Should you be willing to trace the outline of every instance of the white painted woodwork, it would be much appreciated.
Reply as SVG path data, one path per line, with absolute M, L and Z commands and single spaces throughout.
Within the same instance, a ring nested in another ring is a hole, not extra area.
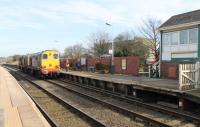
M 200 86 L 200 63 L 199 61 L 194 64 L 180 64 L 179 67 L 179 89 L 182 90 L 197 88 L 199 88 Z

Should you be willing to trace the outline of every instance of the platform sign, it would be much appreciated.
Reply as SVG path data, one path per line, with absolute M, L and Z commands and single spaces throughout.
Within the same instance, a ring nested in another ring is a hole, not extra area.
M 122 70 L 126 70 L 126 59 L 122 59 L 122 65 L 121 63 L 122 67 Z
M 81 60 L 81 65 L 86 65 L 86 58 L 82 57 Z
M 111 55 L 113 53 L 112 49 L 109 49 L 109 54 Z

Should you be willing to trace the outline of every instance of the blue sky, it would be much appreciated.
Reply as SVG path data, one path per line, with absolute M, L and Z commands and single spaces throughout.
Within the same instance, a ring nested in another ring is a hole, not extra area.
M 100 31 L 105 31 L 111 33 L 112 38 L 113 37 L 122 32 L 127 31 L 135 31 L 136 34 L 139 34 L 138 27 L 142 25 L 142 21 L 150 17 L 154 17 L 163 21 L 167 20 L 170 16 L 189 11 L 200 9 L 200 0 L 153 0 L 149 1 L 145 0 L 0 0 L 0 56 L 7 56 L 15 54 L 22 54 L 38 52 L 47 49 L 58 49 L 61 53 L 65 47 L 78 43 L 83 43 L 86 47 L 89 34 Z M 105 22 L 112 23 L 111 27 L 106 26 Z

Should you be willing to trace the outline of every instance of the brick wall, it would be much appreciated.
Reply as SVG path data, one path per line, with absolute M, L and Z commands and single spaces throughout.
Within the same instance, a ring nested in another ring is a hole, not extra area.
M 179 73 L 179 63 L 171 62 L 162 62 L 161 65 L 161 77 L 166 78 L 174 79 L 178 79 Z
M 129 56 L 131 57 L 116 57 L 114 62 L 115 64 L 115 69 L 116 73 L 127 74 L 131 75 L 138 76 L 139 68 L 139 58 L 134 56 Z M 126 59 L 126 69 L 124 70 L 122 70 L 122 59 Z
M 135 75 L 133 76 L 138 76 L 139 68 L 139 58 L 135 56 L 131 56 L 127 57 L 116 57 L 114 58 L 115 70 L 116 73 L 124 74 Z M 97 62 L 98 63 L 99 62 L 105 65 L 110 65 L 111 63 L 111 57 L 107 57 L 105 58 L 91 58 L 87 59 L 87 62 L 88 66 L 95 66 Z M 124 70 L 122 70 L 122 59 L 126 59 L 126 69 Z
M 139 57 L 135 56 L 131 56 L 127 57 L 115 57 L 114 60 L 115 68 L 115 72 L 121 74 L 127 74 L 131 75 L 138 76 L 139 68 Z M 110 66 L 111 62 L 111 57 L 106 57 L 104 58 L 88 58 L 87 61 L 87 67 L 91 67 L 91 66 L 95 67 L 96 63 L 102 63 L 102 64 Z M 65 68 L 66 66 L 66 59 L 62 59 L 60 62 L 61 64 L 61 68 Z M 122 59 L 126 59 L 126 69 L 124 70 L 122 70 Z M 76 63 L 75 61 L 70 59 L 69 62 L 70 63 Z

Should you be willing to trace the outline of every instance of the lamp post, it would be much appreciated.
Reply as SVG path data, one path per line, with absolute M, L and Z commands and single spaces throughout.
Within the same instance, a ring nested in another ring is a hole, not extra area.
M 59 50 L 57 49 L 56 48 L 56 47 L 59 42 L 58 40 L 54 40 L 53 42 L 54 42 L 52 49 Z
M 112 50 L 111 55 L 112 53 L 111 60 L 110 73 L 113 74 L 115 73 L 115 69 L 114 60 L 114 42 L 112 40 Z M 108 23 L 104 23 L 108 26 L 110 26 L 112 25 Z

